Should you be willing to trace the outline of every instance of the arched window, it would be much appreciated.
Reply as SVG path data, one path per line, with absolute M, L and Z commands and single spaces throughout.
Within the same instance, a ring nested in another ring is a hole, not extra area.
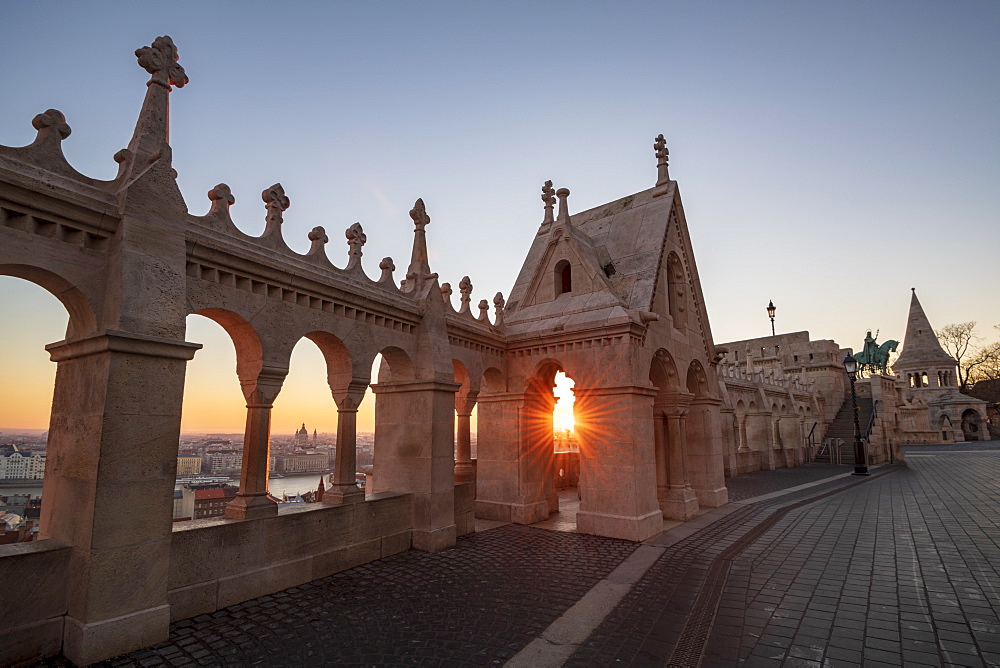
M 566 260 L 562 260 L 556 264 L 555 269 L 556 296 L 572 292 L 572 268 L 570 263 Z
M 929 387 L 929 382 L 928 375 L 925 371 L 921 376 L 922 386 L 925 387 Z

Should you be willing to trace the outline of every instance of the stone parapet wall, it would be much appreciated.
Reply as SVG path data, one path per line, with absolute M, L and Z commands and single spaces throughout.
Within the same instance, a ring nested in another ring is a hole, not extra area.
M 410 494 L 382 493 L 366 497 L 364 501 L 348 504 L 309 504 L 300 508 L 282 509 L 277 516 L 258 520 L 236 522 L 220 519 L 197 520 L 176 526 L 171 540 L 168 591 L 171 621 L 211 612 L 240 602 L 295 586 L 410 549 L 412 502 Z
M 0 602 L 0 666 L 18 665 L 38 658 L 58 653 L 62 645 L 64 617 L 67 609 L 67 579 L 71 547 L 54 539 L 33 542 L 12 544 L 0 546 L 0 579 L 3 589 Z

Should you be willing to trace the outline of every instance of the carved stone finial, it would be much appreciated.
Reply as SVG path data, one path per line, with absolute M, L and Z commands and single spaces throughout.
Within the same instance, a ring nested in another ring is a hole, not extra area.
M 450 304 L 450 298 L 453 293 L 450 283 L 446 283 L 441 284 L 440 290 L 442 294 L 442 297 L 446 304 Z
M 459 287 L 461 295 L 461 305 L 460 312 L 465 312 L 469 311 L 469 307 L 471 300 L 471 295 L 473 288 L 473 284 L 468 276 L 464 276 L 460 282 Z
M 235 198 L 227 184 L 221 183 L 208 191 L 207 195 L 211 202 L 211 208 L 208 215 L 228 215 L 229 208 L 235 203 Z
M 53 137 L 58 141 L 65 139 L 71 134 L 71 127 L 66 123 L 66 119 L 63 113 L 54 109 L 49 109 L 44 112 L 37 115 L 33 118 L 32 123 L 33 127 L 38 131 L 36 142 L 48 139 L 49 137 Z
M 152 75 L 147 85 L 156 84 L 163 86 L 169 90 L 171 85 L 181 88 L 190 81 L 183 68 L 178 63 L 179 55 L 176 47 L 169 36 L 160 36 L 153 41 L 152 45 L 135 50 L 139 65 Z
M 354 223 L 344 232 L 349 246 L 349 266 L 354 266 L 359 262 L 362 255 L 362 246 L 366 243 L 367 238 L 360 223 Z
M 567 188 L 561 188 L 556 191 L 556 196 L 559 201 L 559 205 L 558 220 L 562 222 L 569 222 L 568 203 L 568 197 L 571 191 Z
M 321 226 L 316 226 L 309 232 L 307 236 L 311 244 L 310 248 L 306 255 L 313 256 L 318 255 L 325 252 L 323 250 L 324 245 L 328 243 L 329 239 L 323 227 Z
M 488 301 L 486 299 L 482 299 L 479 303 L 478 306 L 480 313 L 479 320 L 483 321 L 487 319 L 488 315 L 489 305 Z
M 262 199 L 266 206 L 267 213 L 266 222 L 268 226 L 282 224 L 283 220 L 283 212 L 289 208 L 290 202 L 279 182 L 266 189 L 262 193 Z
M 542 191 L 541 198 L 544 203 L 544 213 L 543 226 L 550 225 L 553 221 L 553 207 L 556 202 L 556 198 L 554 197 L 555 191 L 551 180 L 547 180 L 542 187 Z
M 668 163 L 669 151 L 666 146 L 666 142 L 663 134 L 659 134 L 656 138 L 653 145 L 658 162 L 657 165 L 658 175 L 656 185 L 658 186 L 667 184 L 669 182 Z
M 418 198 L 414 204 L 414 208 L 409 211 L 409 214 L 417 229 L 423 230 L 426 225 L 430 223 L 430 218 L 426 211 L 426 209 L 422 198 Z
M 384 257 L 379 264 L 379 267 L 382 273 L 378 281 L 380 283 L 392 283 L 392 273 L 395 269 L 395 265 L 391 257 Z
M 501 325 L 503 318 L 503 314 L 505 306 L 505 301 L 502 295 L 499 291 L 494 297 L 493 302 L 495 309 L 495 325 Z
M 216 185 L 213 189 L 209 190 L 207 194 L 209 199 L 213 202 L 219 202 L 226 206 L 232 206 L 235 202 L 235 198 L 230 188 L 227 184 L 221 183 Z

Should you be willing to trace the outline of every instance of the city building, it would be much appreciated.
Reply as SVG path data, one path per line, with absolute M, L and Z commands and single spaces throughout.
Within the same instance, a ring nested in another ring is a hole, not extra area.
M 188 475 L 196 475 L 202 472 L 203 459 L 201 456 L 192 454 L 180 454 L 177 458 L 177 476 Z
M 9 454 L 0 454 L 0 479 L 39 480 L 44 479 L 46 460 L 46 451 L 38 451 L 22 452 L 14 445 Z

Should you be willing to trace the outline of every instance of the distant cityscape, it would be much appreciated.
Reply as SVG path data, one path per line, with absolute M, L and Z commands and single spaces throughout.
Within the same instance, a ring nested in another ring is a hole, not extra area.
M 241 433 L 188 433 L 181 436 L 178 446 L 176 484 L 174 489 L 173 518 L 175 523 L 224 516 L 226 505 L 236 496 L 243 451 Z M 32 541 L 37 534 L 41 510 L 48 432 L 39 430 L 2 430 L 0 434 L 0 544 Z M 319 481 L 332 473 L 336 454 L 336 435 L 307 430 L 305 423 L 292 435 L 272 435 L 270 462 L 270 494 L 279 506 L 318 502 Z M 365 488 L 366 476 L 372 472 L 374 452 L 374 433 L 360 431 L 357 435 L 357 481 L 360 488 Z M 476 436 L 473 432 L 472 445 L 475 454 Z

